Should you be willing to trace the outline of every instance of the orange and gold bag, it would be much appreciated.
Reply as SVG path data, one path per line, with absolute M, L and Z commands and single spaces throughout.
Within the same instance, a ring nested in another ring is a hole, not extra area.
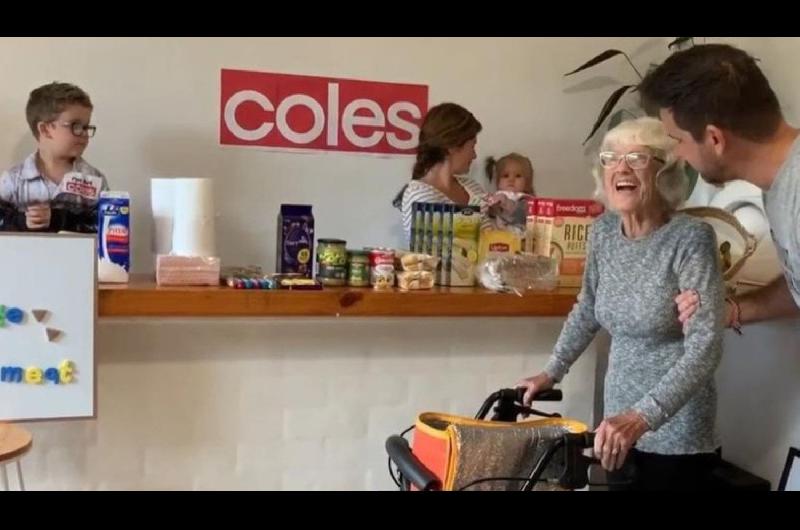
M 585 424 L 570 419 L 554 418 L 516 422 L 504 422 L 480 420 L 461 416 L 430 412 L 419 414 L 415 424 L 412 446 L 412 452 L 441 482 L 443 490 L 518 490 L 523 481 L 499 480 L 480 481 L 482 479 L 504 477 L 526 477 L 552 443 L 566 433 L 583 433 L 589 429 Z M 556 486 L 540 483 L 534 489 L 560 489 Z M 542 479 L 554 478 L 553 473 L 546 469 Z

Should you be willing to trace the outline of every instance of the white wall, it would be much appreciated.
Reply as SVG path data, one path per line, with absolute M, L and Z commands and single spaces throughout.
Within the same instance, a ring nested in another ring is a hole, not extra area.
M 794 67 L 800 47 L 800 37 L 783 37 L 781 38 L 755 38 L 739 39 L 741 46 L 752 50 L 754 54 L 761 59 L 760 65 L 764 71 L 780 100 L 785 115 L 792 125 L 800 127 L 800 93 L 797 88 L 800 84 L 800 72 Z
M 353 246 L 399 244 L 398 216 L 388 203 L 408 177 L 411 161 L 335 154 L 287 154 L 217 146 L 219 69 L 223 67 L 430 84 L 430 104 L 452 99 L 472 109 L 485 126 L 478 145 L 480 158 L 516 149 L 531 156 L 537 171 L 537 187 L 541 194 L 581 197 L 592 190 L 581 143 L 605 98 L 620 81 L 635 81 L 624 60 L 615 60 L 591 73 L 565 79 L 562 75 L 605 48 L 629 50 L 639 68 L 664 59 L 667 38 L 469 39 L 387 38 L 246 39 L 8 38 L 0 40 L 0 67 L 5 74 L 0 100 L 0 165 L 18 161 L 34 147 L 23 118 L 26 96 L 34 86 L 57 79 L 75 82 L 88 90 L 96 106 L 94 120 L 100 129 L 85 156 L 108 174 L 113 188 L 130 190 L 134 201 L 134 270 L 150 271 L 149 177 L 175 175 L 213 177 L 217 185 L 219 245 L 223 262 L 273 264 L 275 216 L 280 202 L 301 201 L 314 204 L 319 236 L 345 237 Z M 98 341 L 99 417 L 97 421 L 32 425 L 35 448 L 25 463 L 31 488 L 342 488 L 385 487 L 382 436 L 406 424 L 423 407 L 471 413 L 488 390 L 541 367 L 557 335 L 561 320 L 458 319 L 438 320 L 288 320 L 101 323 Z M 798 443 L 797 354 L 795 325 L 748 329 L 747 338 L 730 340 L 720 375 L 720 420 L 727 458 L 776 482 L 787 447 Z M 791 118 L 800 110 L 800 74 L 793 67 L 800 43 L 797 39 L 730 39 L 758 53 Z M 565 413 L 590 422 L 595 360 L 590 354 L 567 380 Z M 379 403 L 365 416 L 353 416 L 364 395 L 352 391 L 360 383 L 381 389 Z M 306 388 L 294 413 L 274 390 L 285 386 Z M 349 410 L 326 398 L 348 392 Z M 349 424 L 364 436 L 354 442 L 343 435 Z M 408 329 L 420 340 L 409 353 Z M 341 480 L 322 471 L 344 470 Z M 453 376 L 437 380 L 445 365 Z M 334 437 L 318 426 L 334 425 Z
M 746 327 L 743 338 L 728 331 L 725 338 L 724 356 L 717 377 L 719 393 L 718 429 L 721 435 L 724 458 L 770 481 L 773 488 L 777 488 L 788 450 L 790 446 L 800 447 L 800 386 L 797 381 L 800 370 L 800 347 L 797 342 L 800 331 L 800 320 L 785 320 Z M 776 92 L 787 120 L 795 127 L 800 127 L 800 72 L 794 67 L 800 48 L 800 38 L 698 38 L 697 42 L 725 42 L 745 49 L 760 60 L 759 64 Z M 605 370 L 605 356 L 598 356 L 598 369 Z M 601 391 L 603 381 L 599 379 L 595 390 Z
M 719 391 L 719 407 L 718 424 L 723 443 L 722 448 L 724 458 L 770 481 L 773 489 L 777 488 L 790 445 L 800 448 L 800 385 L 797 378 L 800 373 L 800 348 L 798 344 L 800 320 L 794 319 L 759 324 L 745 327 L 743 337 L 728 331 L 725 340 L 724 357 L 717 375 Z
M 93 97 L 98 132 L 85 157 L 107 173 L 113 188 L 130 190 L 134 203 L 134 271 L 150 271 L 149 177 L 172 175 L 210 177 L 217 181 L 218 243 L 224 263 L 272 264 L 276 213 L 280 202 L 299 201 L 314 204 L 319 236 L 345 237 L 352 246 L 399 244 L 399 216 L 389 203 L 410 174 L 411 160 L 332 154 L 288 154 L 217 146 L 219 71 L 222 67 L 429 84 L 431 104 L 451 99 L 471 109 L 485 125 L 479 144 L 479 157 L 518 150 L 533 157 L 541 194 L 585 197 L 591 187 L 580 144 L 611 86 L 601 75 L 599 91 L 584 79 L 566 80 L 561 75 L 609 46 L 636 50 L 641 39 L 148 39 L 0 39 L 0 66 L 6 75 L 0 100 L 0 164 L 9 166 L 34 148 L 22 112 L 30 89 L 55 79 L 81 84 Z M 472 414 L 489 391 L 512 383 L 542 367 L 560 329 L 561 319 L 370 319 L 362 320 L 289 319 L 277 320 L 162 322 L 100 322 L 98 340 L 98 420 L 33 424 L 34 449 L 24 463 L 30 488 L 360 489 L 389 487 L 383 445 L 386 436 L 403 428 L 423 409 Z M 579 362 L 563 387 L 568 398 L 556 409 L 591 424 L 595 365 L 592 351 Z M 602 75 L 625 74 L 624 64 L 615 62 Z M 636 54 L 645 63 L 649 47 Z M 473 175 L 483 178 L 477 163 Z
M 53 80 L 72 81 L 87 89 L 95 104 L 94 120 L 99 129 L 85 156 L 107 174 L 113 188 L 130 190 L 133 201 L 133 262 L 135 271 L 151 271 L 149 204 L 149 178 L 159 176 L 213 177 L 217 191 L 219 249 L 223 262 L 273 264 L 276 215 L 281 202 L 306 202 L 314 205 L 319 237 L 344 237 L 353 246 L 400 244 L 399 216 L 389 203 L 409 177 L 412 159 L 335 154 L 291 154 L 218 146 L 219 72 L 222 67 L 430 85 L 430 105 L 447 100 L 459 102 L 474 112 L 484 125 L 472 174 L 482 180 L 481 159 L 514 150 L 528 154 L 535 164 L 540 194 L 585 197 L 592 190 L 580 145 L 613 83 L 609 76 L 630 77 L 625 60 L 616 60 L 595 74 L 564 79 L 563 74 L 609 46 L 631 50 L 641 66 L 662 52 L 667 39 L 435 38 L 24 38 L 0 40 L 0 67 L 6 74 L 0 101 L 0 166 L 21 159 L 34 145 L 24 119 L 24 105 L 31 88 Z
M 261 489 L 271 490 L 392 489 L 383 442 L 413 423 L 418 413 L 431 410 L 472 416 L 488 394 L 542 368 L 560 329 L 561 319 L 490 318 L 472 319 L 310 319 L 220 320 L 201 319 L 173 322 L 107 321 L 100 325 L 98 336 L 98 420 L 27 424 L 34 436 L 34 447 L 22 463 L 29 489 Z M 564 383 L 565 401 L 557 404 L 541 403 L 538 407 L 591 423 L 592 382 L 595 366 L 593 350 L 579 360 Z
M 800 320 L 795 319 L 744 327 L 744 336 L 740 337 L 730 331 L 726 337 L 724 358 L 718 374 L 719 388 L 719 425 L 723 441 L 723 456 L 737 464 L 771 481 L 773 489 L 777 487 L 790 445 L 800 448 L 800 347 L 797 342 L 800 335 Z M 800 38 L 744 38 L 726 40 L 748 50 L 761 60 L 760 64 L 778 96 L 787 120 L 795 127 L 800 127 L 800 73 L 795 66 L 800 49 Z

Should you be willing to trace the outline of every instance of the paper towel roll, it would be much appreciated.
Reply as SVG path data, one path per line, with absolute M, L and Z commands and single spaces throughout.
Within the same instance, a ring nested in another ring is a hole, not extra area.
M 153 178 L 151 181 L 151 203 L 153 220 L 152 237 L 152 249 L 154 254 L 169 254 L 172 248 L 173 224 L 175 204 L 174 189 L 174 183 L 176 179 L 162 178 Z
M 213 180 L 205 178 L 182 178 L 175 179 L 173 184 L 174 194 L 174 208 L 172 246 L 172 254 L 187 256 L 197 256 L 208 257 L 217 256 L 215 241 L 215 218 L 213 198 Z

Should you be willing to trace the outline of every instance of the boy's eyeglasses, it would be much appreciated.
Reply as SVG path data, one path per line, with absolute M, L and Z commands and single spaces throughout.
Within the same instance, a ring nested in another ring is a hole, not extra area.
M 69 128 L 74 136 L 80 137 L 85 135 L 90 138 L 94 136 L 96 132 L 96 126 L 92 125 L 85 125 L 79 122 L 60 122 L 59 125 Z

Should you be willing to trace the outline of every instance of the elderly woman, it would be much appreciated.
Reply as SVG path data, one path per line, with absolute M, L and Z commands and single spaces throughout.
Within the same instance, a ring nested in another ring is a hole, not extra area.
M 724 293 L 714 231 L 709 224 L 675 211 L 684 198 L 687 182 L 681 164 L 670 154 L 673 142 L 658 119 L 644 118 L 624 122 L 606 134 L 594 173 L 597 184 L 597 197 L 605 202 L 609 210 L 592 224 L 582 289 L 543 372 L 517 383 L 526 388 L 525 401 L 562 379 L 601 327 L 610 332 L 611 344 L 605 384 L 605 417 L 596 431 L 594 451 L 613 482 L 622 482 L 618 471 L 627 457 L 632 458 L 637 470 L 637 478 L 623 489 L 701 489 L 717 460 L 718 441 L 715 432 L 716 400 L 714 374 L 721 357 Z M 677 320 L 674 299 L 680 291 L 690 288 L 702 293 L 703 303 L 684 329 Z

